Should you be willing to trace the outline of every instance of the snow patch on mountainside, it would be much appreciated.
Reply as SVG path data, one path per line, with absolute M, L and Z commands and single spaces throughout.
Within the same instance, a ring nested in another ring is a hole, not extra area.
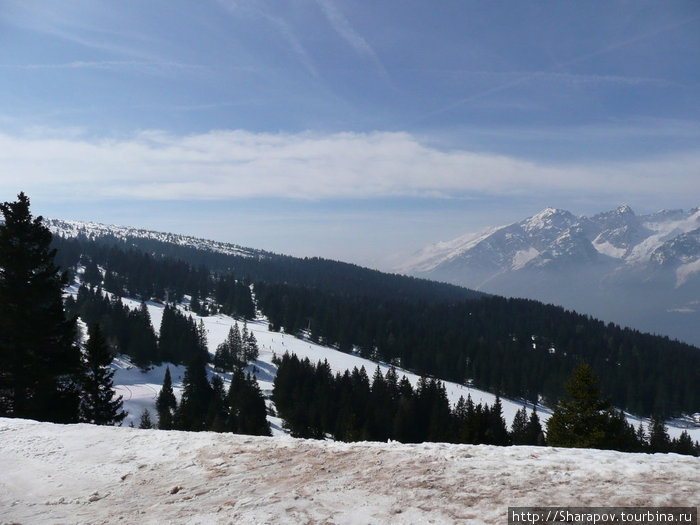
M 593 241 L 594 248 L 600 253 L 616 259 L 622 259 L 625 255 L 627 253 L 627 249 L 614 246 L 613 244 L 607 241 L 601 242 L 597 239 Z
M 78 425 L 57 425 L 24 420 L 0 419 L 0 456 L 4 473 L 0 479 L 0 505 L 3 523 L 154 523 L 261 523 L 287 524 L 308 523 L 367 524 L 459 523 L 488 524 L 506 523 L 508 506 L 695 506 L 700 488 L 700 458 L 670 454 L 629 454 L 599 450 L 473 445 L 326 442 L 279 437 L 269 438 L 204 432 L 196 433 Z
M 512 270 L 517 270 L 524 267 L 526 264 L 540 255 L 539 251 L 533 247 L 528 248 L 530 249 L 525 250 L 521 250 L 516 253 L 513 258 L 512 263 Z
M 441 241 L 431 245 L 406 258 L 397 268 L 398 273 L 424 272 L 428 272 L 434 269 L 438 265 L 446 261 L 453 260 L 491 236 L 505 227 L 499 226 L 476 233 L 472 233 L 466 234 L 450 241 Z
M 679 266 L 676 271 L 676 278 L 677 276 L 676 286 L 677 288 L 681 286 L 689 279 L 691 275 L 695 274 L 700 273 L 700 259 L 696 260 L 696 261 Z

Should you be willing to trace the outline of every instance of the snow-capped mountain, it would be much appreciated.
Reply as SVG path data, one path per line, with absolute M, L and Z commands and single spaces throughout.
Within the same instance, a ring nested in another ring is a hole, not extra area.
M 700 344 L 700 224 L 700 209 L 662 211 L 649 215 L 637 216 L 629 206 L 588 217 L 576 216 L 565 210 L 550 208 L 519 222 L 432 245 L 419 252 L 398 270 L 413 275 L 451 282 L 487 292 L 532 298 L 558 304 L 614 322 Z

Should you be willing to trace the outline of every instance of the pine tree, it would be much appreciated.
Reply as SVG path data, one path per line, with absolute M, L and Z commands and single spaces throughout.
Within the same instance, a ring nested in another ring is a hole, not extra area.
M 206 429 L 206 418 L 212 394 L 211 386 L 207 378 L 205 362 L 202 354 L 194 357 L 186 369 L 183 381 L 183 392 L 181 401 L 175 416 L 175 427 L 180 430 L 201 431 Z
M 673 440 L 672 444 L 672 448 L 673 452 L 680 454 L 687 455 L 693 455 L 697 456 L 700 455 L 700 451 L 693 442 L 687 430 L 683 430 L 679 438 Z
M 158 414 L 158 426 L 160 429 L 167 430 L 174 428 L 174 415 L 177 409 L 177 402 L 173 391 L 170 370 L 167 366 L 162 387 L 156 401 L 156 406 Z
M 207 410 L 206 421 L 206 428 L 211 431 L 220 432 L 225 431 L 226 421 L 228 417 L 227 394 L 224 387 L 223 379 L 218 375 L 214 375 L 210 381 L 211 389 L 211 399 Z
M 256 379 L 250 374 L 245 374 L 241 368 L 236 368 L 233 373 L 227 399 L 229 410 L 229 417 L 226 427 L 229 432 L 254 435 L 272 435 L 266 418 L 267 414 L 265 402 Z
M 85 369 L 83 389 L 83 394 L 80 405 L 81 419 L 86 422 L 99 425 L 113 425 L 121 422 L 127 415 L 122 409 L 122 396 L 114 397 L 113 377 L 114 371 L 109 367 L 114 357 L 102 333 L 99 324 L 95 323 L 89 327 L 89 338 L 86 344 L 84 357 L 85 363 Z
M 652 452 L 669 452 L 671 448 L 671 442 L 663 416 L 656 414 L 651 417 L 649 435 L 649 447 Z
M 645 449 L 648 445 L 648 441 L 646 433 L 643 426 L 641 420 L 636 431 L 636 438 L 640 446 L 640 449 Z
M 154 427 L 149 410 L 145 409 L 142 413 L 140 418 L 139 429 L 153 429 Z
M 501 400 L 499 395 L 497 393 L 495 403 L 488 412 L 488 420 L 486 432 L 486 443 L 503 446 L 509 444 L 506 423 L 503 417 Z
M 33 218 L 30 212 L 30 200 L 24 193 L 19 193 L 17 201 L 0 204 L 5 222 L 0 227 L 0 416 L 18 417 L 65 423 L 78 421 L 81 377 L 81 359 L 80 350 L 76 343 L 76 325 L 74 320 L 65 318 L 61 291 L 67 282 L 67 274 L 61 273 L 54 263 L 55 250 L 50 249 L 52 235 L 42 222 L 42 217 Z
M 527 445 L 527 428 L 528 420 L 526 407 L 524 406 L 519 410 L 517 411 L 514 417 L 511 428 L 511 440 L 514 445 Z
M 565 385 L 569 398 L 560 400 L 547 423 L 547 443 L 552 446 L 558 446 L 584 448 L 606 448 L 606 442 L 609 438 L 609 430 L 610 422 L 614 415 L 610 400 L 601 398 L 601 393 L 596 380 L 590 367 L 586 364 L 581 364 L 574 372 Z
M 537 412 L 536 406 L 533 406 L 533 410 L 526 426 L 526 441 L 524 444 L 528 445 L 545 446 L 545 437 Z
M 245 348 L 243 355 L 246 364 L 256 360 L 259 356 L 259 350 L 255 336 L 250 330 L 244 344 Z
M 158 354 L 158 347 L 157 338 L 154 332 L 146 303 L 142 301 L 138 309 L 129 313 L 130 322 L 129 339 L 129 343 L 127 353 L 132 356 L 135 364 L 144 370 L 151 363 L 160 361 Z

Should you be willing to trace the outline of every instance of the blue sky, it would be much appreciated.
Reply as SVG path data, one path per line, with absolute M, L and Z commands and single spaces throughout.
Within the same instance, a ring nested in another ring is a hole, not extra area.
M 34 211 L 47 216 L 133 225 L 213 238 L 294 255 L 318 255 L 387 268 L 390 257 L 488 226 L 512 222 L 551 206 L 586 215 L 629 203 L 639 214 L 663 208 L 688 208 L 700 205 L 700 8 L 698 1 L 396 1 L 372 2 L 341 0 L 63 1 L 0 0 L 0 199 L 9 201 L 22 189 L 32 198 Z

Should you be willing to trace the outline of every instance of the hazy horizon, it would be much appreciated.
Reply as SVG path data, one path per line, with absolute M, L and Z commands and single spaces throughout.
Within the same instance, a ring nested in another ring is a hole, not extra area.
M 694 66 L 700 62 L 700 5 L 693 1 L 584 3 L 552 0 L 538 3 L 388 2 L 368 4 L 337 0 L 259 2 L 214 0 L 194 4 L 182 1 L 137 3 L 72 1 L 32 3 L 6 0 L 0 12 L 0 94 L 0 200 L 12 200 L 20 190 L 30 195 L 34 212 L 45 216 L 133 226 L 198 236 L 298 256 L 322 256 L 386 269 L 387 257 L 419 250 L 427 244 L 523 219 L 549 206 L 586 216 L 627 204 L 639 215 L 667 208 L 695 208 L 700 190 L 700 71 Z

